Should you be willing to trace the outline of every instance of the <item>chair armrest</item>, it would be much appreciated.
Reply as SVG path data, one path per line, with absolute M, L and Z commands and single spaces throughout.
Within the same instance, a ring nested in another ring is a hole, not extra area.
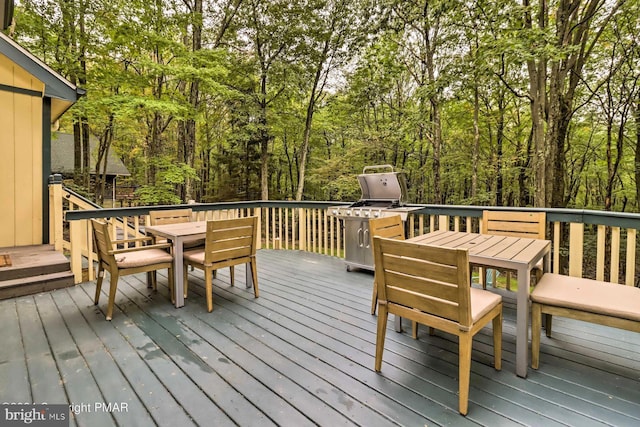
M 161 244 L 157 244 L 144 246 L 127 248 L 112 250 L 108 253 L 113 255 L 131 252 L 143 250 L 154 249 L 164 249 L 173 247 L 171 243 L 163 243 Z

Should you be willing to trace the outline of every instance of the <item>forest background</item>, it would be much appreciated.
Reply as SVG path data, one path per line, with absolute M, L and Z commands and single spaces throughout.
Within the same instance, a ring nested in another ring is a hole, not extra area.
M 104 172 L 107 152 L 113 150 L 131 171 L 142 204 L 270 199 L 353 201 L 360 197 L 356 176 L 366 165 L 389 164 L 407 172 L 410 203 L 567 207 L 640 212 L 640 0 L 581 0 L 461 1 L 433 0 L 20 0 L 9 35 L 87 93 L 60 122 L 61 129 L 75 133 L 75 183 L 90 189 L 99 203 L 106 181 L 89 179 L 89 164 Z M 95 136 L 101 145 L 96 153 L 89 153 L 88 137 Z

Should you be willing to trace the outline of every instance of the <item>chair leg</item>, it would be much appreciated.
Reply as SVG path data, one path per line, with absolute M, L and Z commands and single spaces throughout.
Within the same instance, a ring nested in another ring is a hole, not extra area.
M 257 298 L 259 297 L 258 279 L 257 276 L 257 267 L 255 258 L 251 258 L 253 259 L 250 261 L 250 265 L 252 276 L 253 285 L 254 291 L 254 297 Z
M 503 316 L 501 308 L 499 315 L 493 318 L 493 334 L 494 356 L 494 368 L 497 370 L 501 370 L 502 341 L 502 332 Z
M 381 369 L 382 361 L 387 322 L 388 318 L 388 310 L 386 305 L 380 305 L 378 314 L 377 329 L 376 343 L 375 364 L 375 371 L 380 373 Z
M 212 295 L 212 274 L 211 270 L 205 269 L 205 288 L 206 294 L 207 308 L 208 312 L 212 312 L 213 308 Z
M 105 272 L 104 267 L 100 264 L 98 268 L 98 273 L 96 283 L 96 290 L 94 298 L 94 305 L 98 304 L 102 286 L 102 284 Z
M 375 315 L 377 307 L 378 295 L 377 283 L 376 282 L 374 277 L 372 296 L 371 311 L 371 315 Z
M 552 329 L 552 315 L 550 314 L 545 314 L 545 328 L 546 336 L 550 338 L 551 337 Z
M 469 333 L 462 333 L 459 337 L 459 412 L 463 415 L 467 415 L 468 409 L 468 401 L 470 377 L 471 358 L 472 346 L 472 335 Z
M 230 266 L 230 280 L 231 286 L 234 286 L 235 276 L 235 271 L 234 266 Z
M 114 306 L 118 280 L 118 274 L 116 273 L 110 272 L 110 286 L 107 309 L 106 318 L 108 321 L 112 320 L 113 310 Z
M 418 337 L 418 322 L 414 321 L 412 321 L 412 335 L 413 339 L 417 339 Z
M 154 289 L 158 289 L 157 288 L 156 282 L 157 278 L 155 275 L 155 271 L 149 271 L 146 273 L 147 279 L 146 277 L 147 283 L 147 288 L 149 289 L 153 287 Z
M 534 369 L 538 369 L 539 365 L 540 338 L 541 336 L 541 319 L 542 315 L 541 308 L 540 304 L 532 303 L 531 310 L 531 326 L 532 330 L 531 349 L 531 367 Z

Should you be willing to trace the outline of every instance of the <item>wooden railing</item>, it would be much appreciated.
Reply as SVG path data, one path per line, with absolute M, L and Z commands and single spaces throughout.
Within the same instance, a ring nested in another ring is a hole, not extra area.
M 93 269 L 85 269 L 94 261 L 89 218 L 104 218 L 110 220 L 113 236 L 120 238 L 144 235 L 144 225 L 148 223 L 148 211 L 189 207 L 194 211 L 194 220 L 200 220 L 255 215 L 259 217 L 261 236 L 260 247 L 287 250 L 301 250 L 339 257 L 344 257 L 344 225 L 336 218 L 327 214 L 327 207 L 349 203 L 325 202 L 261 201 L 101 209 L 87 209 L 66 195 L 65 190 L 52 185 L 50 193 L 52 198 L 51 239 L 59 250 L 65 249 L 69 254 L 77 283 L 93 279 Z M 640 214 L 561 209 L 527 209 L 547 212 L 547 238 L 552 241 L 552 270 L 557 273 L 581 277 L 587 277 L 635 286 L 640 286 L 639 265 L 637 254 L 637 231 L 640 227 Z M 517 209 L 475 206 L 413 205 L 419 209 L 410 214 L 407 221 L 407 231 L 410 237 L 440 229 L 478 232 L 483 209 L 502 210 L 528 210 L 524 208 Z M 56 201 L 67 198 L 67 205 Z

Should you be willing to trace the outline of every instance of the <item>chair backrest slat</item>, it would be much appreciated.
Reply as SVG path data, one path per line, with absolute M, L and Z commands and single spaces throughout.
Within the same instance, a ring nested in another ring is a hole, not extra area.
M 152 211 L 149 212 L 150 220 L 150 225 L 161 225 L 179 223 L 188 222 L 192 222 L 192 209 L 188 208 L 183 209 L 162 210 Z
M 485 210 L 483 213 L 481 233 L 517 237 L 525 237 L 541 239 L 545 239 L 546 227 L 546 216 L 545 212 L 529 212 L 507 211 L 493 211 Z
M 113 246 L 109 232 L 107 223 L 103 221 L 91 219 L 94 238 L 94 244 L 97 251 L 98 257 L 99 260 L 115 268 L 116 264 L 115 257 L 109 253 L 113 248 Z
M 404 224 L 399 214 L 387 217 L 369 219 L 369 229 L 371 237 L 381 237 L 393 239 L 404 240 L 405 236 Z
M 423 311 L 433 315 L 457 322 L 466 327 L 471 326 L 469 269 L 468 252 L 462 249 L 452 249 L 397 240 L 375 237 L 374 242 L 375 274 L 378 285 L 378 299 Z

